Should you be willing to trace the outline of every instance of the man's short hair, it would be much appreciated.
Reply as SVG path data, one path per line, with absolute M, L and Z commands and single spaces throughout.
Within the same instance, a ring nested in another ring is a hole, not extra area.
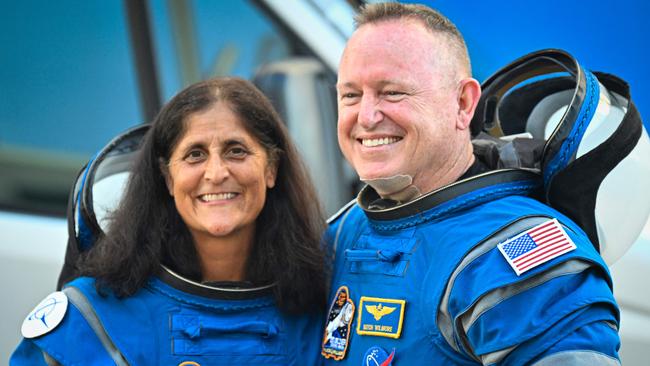
M 433 33 L 445 35 L 454 49 L 453 52 L 461 63 L 467 67 L 468 76 L 471 76 L 471 66 L 466 44 L 462 35 L 454 23 L 441 13 L 427 6 L 418 4 L 405 4 L 394 2 L 367 4 L 361 8 L 359 13 L 354 17 L 355 25 L 357 29 L 367 24 L 374 24 L 385 21 L 405 19 L 412 19 L 418 21 Z

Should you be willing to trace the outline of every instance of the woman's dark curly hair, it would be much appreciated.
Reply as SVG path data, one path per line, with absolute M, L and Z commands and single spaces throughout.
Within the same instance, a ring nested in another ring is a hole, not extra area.
M 206 110 L 218 102 L 224 102 L 244 122 L 246 130 L 264 147 L 269 157 L 276 160 L 278 168 L 275 188 L 268 190 L 265 204 L 257 220 L 255 239 L 246 269 L 246 280 L 261 285 L 275 282 L 275 297 L 280 308 L 294 313 L 324 307 L 326 282 L 325 261 L 320 237 L 324 228 L 324 221 L 315 191 L 285 126 L 267 98 L 250 82 L 237 78 L 216 78 L 194 84 L 183 90 L 163 107 L 145 136 L 121 203 L 113 215 L 107 232 L 89 252 L 80 259 L 79 266 L 82 274 L 96 278 L 98 290 L 111 289 L 118 297 L 130 296 L 147 283 L 148 278 L 158 272 L 161 264 L 194 281 L 201 281 L 199 260 L 190 232 L 180 216 L 166 186 L 160 162 L 168 162 L 173 150 L 187 128 L 188 116 Z

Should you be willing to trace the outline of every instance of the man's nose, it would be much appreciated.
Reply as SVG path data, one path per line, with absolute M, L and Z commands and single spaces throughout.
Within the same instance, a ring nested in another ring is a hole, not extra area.
M 205 167 L 204 178 L 205 179 L 213 183 L 219 183 L 225 180 L 229 175 L 229 168 L 227 163 L 219 155 L 212 154 L 208 159 Z
M 365 129 L 371 129 L 377 125 L 384 117 L 379 104 L 379 99 L 375 97 L 370 95 L 364 94 L 361 99 L 359 112 L 357 118 L 358 116 L 358 123 Z

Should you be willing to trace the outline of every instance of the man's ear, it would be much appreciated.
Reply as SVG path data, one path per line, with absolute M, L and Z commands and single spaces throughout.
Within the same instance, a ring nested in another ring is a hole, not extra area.
M 468 129 L 481 95 L 481 88 L 479 82 L 472 78 L 465 78 L 459 82 L 458 105 L 457 128 L 463 130 Z
M 166 184 L 168 191 L 171 196 L 173 196 L 173 181 L 170 173 L 168 164 L 163 160 L 165 159 L 159 159 L 159 168 L 165 180 L 165 184 Z

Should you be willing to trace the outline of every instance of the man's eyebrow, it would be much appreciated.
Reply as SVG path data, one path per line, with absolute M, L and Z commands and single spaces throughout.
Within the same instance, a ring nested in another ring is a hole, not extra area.
M 387 85 L 404 85 L 404 82 L 402 81 L 397 80 L 393 79 L 381 79 L 383 80 L 378 80 L 372 83 L 377 87 L 383 87 Z M 358 85 L 357 84 L 353 82 L 347 82 L 343 83 L 337 83 L 336 87 L 339 88 L 354 88 Z
M 386 80 L 381 80 L 376 83 L 381 87 L 388 85 L 404 85 L 404 81 L 402 81 L 394 79 L 384 79 Z
M 339 88 L 345 87 L 348 88 L 352 88 L 356 87 L 356 84 L 352 82 L 346 82 L 344 83 L 337 83 L 336 86 L 337 90 Z

